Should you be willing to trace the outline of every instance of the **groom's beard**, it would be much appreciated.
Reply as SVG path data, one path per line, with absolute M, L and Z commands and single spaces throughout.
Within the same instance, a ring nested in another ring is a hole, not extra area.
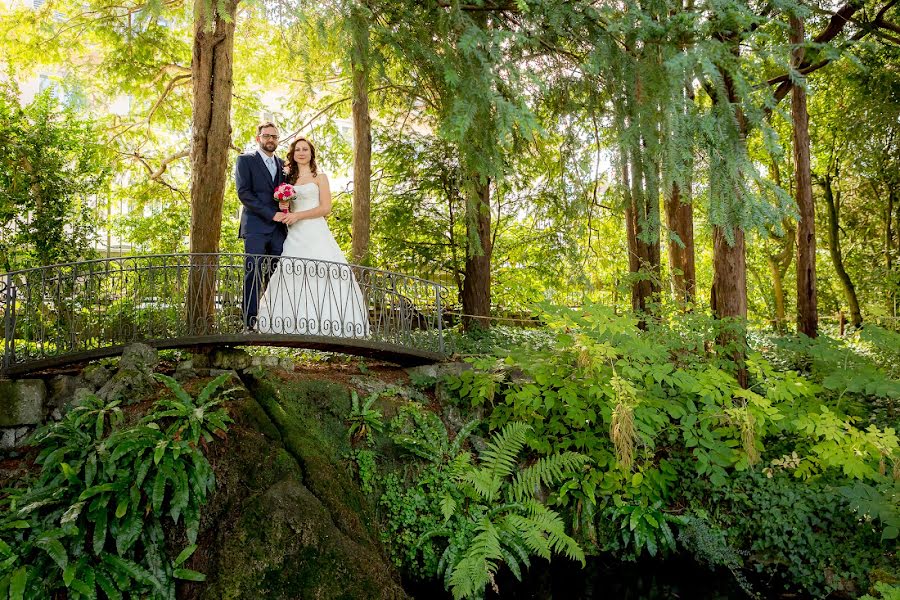
M 277 148 L 277 142 L 272 141 L 268 141 L 261 145 L 262 149 L 269 153 L 274 153 Z

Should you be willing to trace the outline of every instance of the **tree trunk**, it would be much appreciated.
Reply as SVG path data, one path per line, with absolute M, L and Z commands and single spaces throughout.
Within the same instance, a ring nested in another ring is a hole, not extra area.
M 191 253 L 211 253 L 211 256 L 197 256 L 192 258 L 187 297 L 187 317 L 189 330 L 195 335 L 210 332 L 214 324 L 214 305 L 217 261 L 221 228 L 224 193 L 229 150 L 232 144 L 231 129 L 231 112 L 234 34 L 237 0 L 224 0 L 224 13 L 220 14 L 205 0 L 194 0 L 194 36 L 192 60 L 193 100 L 193 117 L 191 155 L 191 218 L 190 249 Z
M 816 247 L 815 230 L 815 214 L 812 193 L 810 158 L 810 146 L 806 92 L 803 86 L 804 81 L 793 84 L 791 109 L 793 128 L 793 150 L 795 167 L 796 199 L 799 215 L 797 231 L 797 331 L 813 338 L 817 336 L 818 317 L 817 311 L 815 251 Z M 795 47 L 792 53 L 792 63 L 796 69 L 803 62 L 804 52 L 801 46 L 805 38 L 803 21 L 795 16 L 790 16 L 791 32 L 790 38 Z
M 640 317 L 640 327 L 645 328 L 644 316 L 650 311 L 650 304 L 659 297 L 660 254 L 658 187 L 654 164 L 647 165 L 641 154 L 641 149 L 636 146 L 631 151 L 630 211 L 626 208 L 626 225 L 630 228 L 628 233 L 631 271 L 637 278 L 632 285 L 632 308 Z
M 746 261 L 744 231 L 737 226 L 731 229 L 735 242 L 730 245 L 726 237 L 726 229 L 715 225 L 713 232 L 713 265 L 714 273 L 711 294 L 711 307 L 715 316 L 726 321 L 726 331 L 719 335 L 719 344 L 725 354 L 730 356 L 736 365 L 738 383 L 745 388 L 747 384 L 747 372 L 744 366 L 744 358 L 746 350 L 745 324 L 747 315 L 747 306 Z
M 488 328 L 490 324 L 490 295 L 491 273 L 490 269 L 492 248 L 490 200 L 490 180 L 482 181 L 476 177 L 470 193 L 474 196 L 466 202 L 468 239 L 462 297 L 463 311 L 465 315 L 473 315 L 463 317 L 463 325 L 466 330 L 476 327 Z
M 785 330 L 787 322 L 786 318 L 785 299 L 783 284 L 784 277 L 793 259 L 796 230 L 786 218 L 784 222 L 785 233 L 782 238 L 784 246 L 778 254 L 767 254 L 767 261 L 772 279 L 775 311 L 774 330 L 781 332 Z
M 681 189 L 677 184 L 673 184 L 670 196 L 666 203 L 667 226 L 671 234 L 675 234 L 677 239 L 670 238 L 668 245 L 668 251 L 670 266 L 672 270 L 672 290 L 675 301 L 686 306 L 694 301 L 696 280 L 692 206 L 690 202 L 682 202 Z
M 352 48 L 351 53 L 352 85 L 352 115 L 354 132 L 353 143 L 354 168 L 353 183 L 352 240 L 351 256 L 354 264 L 369 264 L 371 180 L 371 124 L 368 99 L 369 59 L 369 25 L 367 8 L 359 3 L 355 3 L 351 13 Z
M 893 268 L 892 255 L 894 249 L 892 224 L 895 195 L 895 190 L 889 183 L 888 196 L 888 201 L 886 210 L 885 229 L 885 241 L 884 250 L 886 271 L 888 281 L 891 281 L 891 277 Z M 888 314 L 894 316 L 896 291 L 896 286 L 889 284 L 891 286 L 888 291 L 887 298 L 887 304 Z
M 840 245 L 840 217 L 838 204 L 840 200 L 839 193 L 837 199 L 834 194 L 831 175 L 818 179 L 823 189 L 828 215 L 828 237 L 829 251 L 837 275 L 841 283 L 850 311 L 851 324 L 855 328 L 859 328 L 862 323 L 860 308 L 855 288 L 849 275 L 844 267 L 842 253 Z
M 748 374 L 745 364 L 746 351 L 747 283 L 745 236 L 740 226 L 728 226 L 727 230 L 721 225 L 714 225 L 713 230 L 713 282 L 711 290 L 711 310 L 714 318 L 725 321 L 717 337 L 718 350 L 725 356 L 730 356 L 735 365 L 735 373 L 738 384 L 745 388 L 748 383 Z M 722 73 L 727 94 L 725 98 L 717 97 L 717 103 L 725 99 L 734 107 L 735 120 L 741 143 L 732 151 L 747 152 L 746 141 L 749 125 L 738 100 L 735 82 L 726 70 Z M 740 53 L 740 47 L 736 42 L 732 50 L 736 58 Z M 730 230 L 733 240 L 730 244 L 727 234 Z

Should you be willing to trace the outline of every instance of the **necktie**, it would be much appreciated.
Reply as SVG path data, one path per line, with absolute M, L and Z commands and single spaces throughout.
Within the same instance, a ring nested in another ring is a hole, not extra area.
M 274 182 L 275 179 L 275 172 L 276 174 L 275 168 L 274 157 L 266 157 L 266 165 Z

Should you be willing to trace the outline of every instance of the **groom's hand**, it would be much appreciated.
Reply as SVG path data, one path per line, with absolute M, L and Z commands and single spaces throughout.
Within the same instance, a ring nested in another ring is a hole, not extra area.
M 276 212 L 273 217 L 272 220 L 279 223 L 285 222 L 285 217 L 288 216 L 284 213 L 280 212 Z

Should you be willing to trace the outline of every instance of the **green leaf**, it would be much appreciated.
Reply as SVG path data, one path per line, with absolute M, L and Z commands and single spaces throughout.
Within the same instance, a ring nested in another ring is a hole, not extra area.
M 97 511 L 94 522 L 95 523 L 93 535 L 93 549 L 95 554 L 99 555 L 103 549 L 106 541 L 107 533 L 107 524 L 108 514 L 106 508 L 104 507 Z
M 120 500 L 117 506 L 115 513 L 115 517 L 119 519 L 123 517 L 127 512 L 129 504 L 129 498 L 125 497 Z
M 122 600 L 122 595 L 116 588 L 113 582 L 101 571 L 96 571 L 96 581 L 101 590 L 106 594 L 108 600 Z
M 21 566 L 14 574 L 10 582 L 9 597 L 10 600 L 23 600 L 25 593 L 27 581 L 27 571 L 25 566 Z
M 117 482 L 115 483 L 106 483 L 94 486 L 87 489 L 82 492 L 79 497 L 79 501 L 83 501 L 98 494 L 112 491 L 116 491 L 123 488 L 123 482 Z
M 68 556 L 66 551 L 62 544 L 56 539 L 44 539 L 37 542 L 37 546 L 45 550 L 47 553 L 54 561 L 58 565 L 60 569 L 64 570 L 68 563 Z
M 168 441 L 163 440 L 158 443 L 154 451 L 153 460 L 154 465 L 158 465 L 164 454 L 168 445 Z
M 195 543 L 182 550 L 182 551 L 176 558 L 173 563 L 173 566 L 178 567 L 188 559 L 194 552 L 198 547 Z
M 143 521 L 140 515 L 136 511 L 132 511 L 124 520 L 119 529 L 116 536 L 116 544 L 117 552 L 121 555 L 125 554 L 137 540 L 140 535 L 143 528 Z
M 188 580 L 189 581 L 201 582 L 206 580 L 206 575 L 192 570 L 179 568 L 174 570 L 173 575 L 176 579 Z
M 153 486 L 151 502 L 154 512 L 158 513 L 161 509 L 165 496 L 166 482 L 166 474 L 161 468 L 156 474 Z
M 881 541 L 885 541 L 892 540 L 896 539 L 900 533 L 900 528 L 893 526 L 888 526 L 882 531 Z

